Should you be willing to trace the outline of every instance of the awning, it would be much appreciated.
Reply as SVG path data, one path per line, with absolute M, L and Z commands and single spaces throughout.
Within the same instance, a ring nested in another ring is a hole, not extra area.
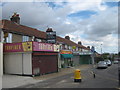
M 74 56 L 71 54 L 62 54 L 60 55 L 64 58 L 72 58 Z

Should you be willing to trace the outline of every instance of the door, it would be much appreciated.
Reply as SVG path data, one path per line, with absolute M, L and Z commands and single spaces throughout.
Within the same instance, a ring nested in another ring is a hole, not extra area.
M 32 58 L 31 53 L 24 53 L 23 56 L 23 74 L 28 75 L 32 75 Z

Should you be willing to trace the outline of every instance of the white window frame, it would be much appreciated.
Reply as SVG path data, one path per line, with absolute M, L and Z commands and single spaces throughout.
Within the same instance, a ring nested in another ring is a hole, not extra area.
M 22 39 L 23 42 L 29 41 L 29 36 L 23 36 Z
M 12 43 L 12 33 L 8 33 L 8 37 L 6 37 L 6 43 Z
M 3 42 L 4 38 L 3 37 L 3 32 L 1 28 L 0 31 L 0 42 Z

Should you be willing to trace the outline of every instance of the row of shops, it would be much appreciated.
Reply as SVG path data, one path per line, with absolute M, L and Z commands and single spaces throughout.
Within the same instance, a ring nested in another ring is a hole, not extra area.
M 24 75 L 28 75 L 33 76 L 46 74 L 56 72 L 60 71 L 59 70 L 59 68 L 66 68 L 80 65 L 81 64 L 91 64 L 91 53 L 88 51 L 84 53 L 81 54 L 81 52 L 75 52 L 68 50 L 60 50 L 59 45 L 53 44 L 43 43 L 39 42 L 35 42 L 31 41 L 32 42 L 13 43 L 7 43 L 3 45 L 4 54 L 3 57 L 3 68 L 4 74 L 13 74 Z

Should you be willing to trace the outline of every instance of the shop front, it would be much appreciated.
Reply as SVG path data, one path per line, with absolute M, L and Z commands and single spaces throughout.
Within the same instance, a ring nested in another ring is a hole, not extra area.
M 4 73 L 7 74 L 11 74 L 28 75 L 32 75 L 32 76 L 45 74 L 55 72 L 59 71 L 58 70 L 58 58 L 59 46 L 54 44 L 43 43 L 37 42 L 25 42 L 21 43 L 18 43 L 4 44 Z
M 74 66 L 73 65 L 73 59 L 72 61 L 73 56 L 72 51 L 63 50 L 62 49 L 60 53 L 61 57 L 61 68 L 66 68 Z
M 91 55 L 92 54 L 91 51 L 86 51 L 88 52 L 80 52 L 79 55 L 80 55 L 79 64 L 92 64 L 92 60 Z
M 79 66 L 80 65 L 79 62 L 80 57 L 79 52 L 80 51 L 73 51 L 73 62 L 74 66 Z

